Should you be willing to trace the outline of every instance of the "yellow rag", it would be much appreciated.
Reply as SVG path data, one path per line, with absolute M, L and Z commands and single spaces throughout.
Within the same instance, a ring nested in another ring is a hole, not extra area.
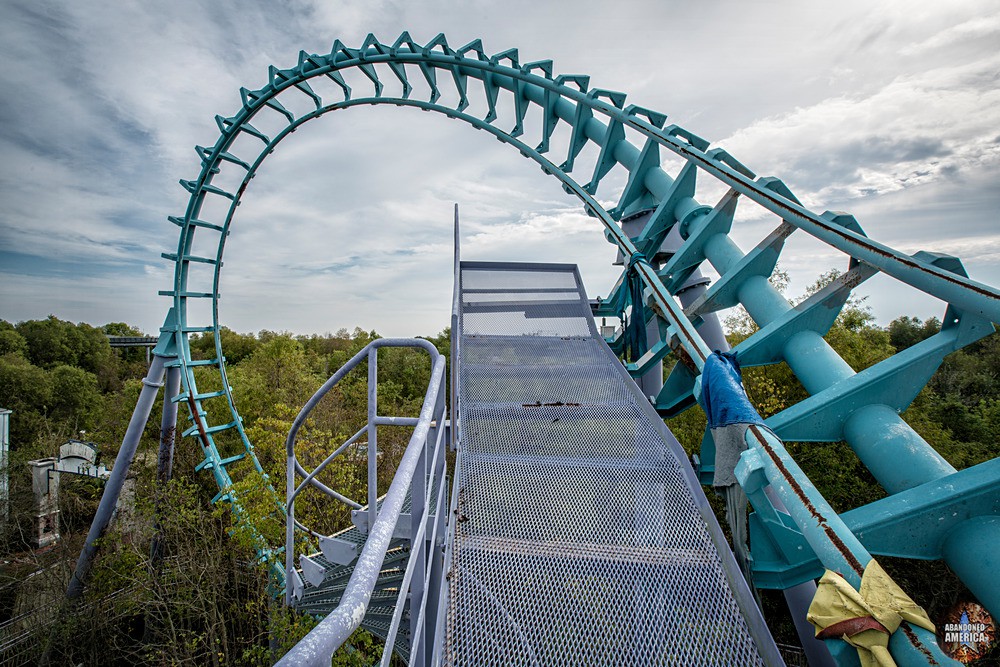
M 864 569 L 860 590 L 856 590 L 840 575 L 827 569 L 819 582 L 817 591 L 808 611 L 807 618 L 817 629 L 818 637 L 828 628 L 836 632 L 844 631 L 839 637 L 857 649 L 862 667 L 897 667 L 888 650 L 889 637 L 904 620 L 933 632 L 935 628 L 924 610 L 911 599 L 891 578 L 873 558 Z M 833 628 L 839 624 L 844 624 L 839 628 Z

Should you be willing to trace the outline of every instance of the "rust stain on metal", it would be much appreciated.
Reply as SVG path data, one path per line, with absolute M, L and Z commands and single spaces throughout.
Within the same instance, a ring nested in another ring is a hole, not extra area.
M 672 347 L 672 351 L 677 355 L 679 363 L 680 363 L 691 371 L 696 376 L 700 374 L 694 362 L 684 347 L 678 344 L 676 347 Z
M 891 634 L 888 629 L 872 617 L 857 617 L 842 621 L 826 627 L 815 636 L 819 639 L 839 638 L 845 635 L 850 637 L 867 630 L 875 630 L 887 634 Z
M 208 436 L 203 422 L 200 417 L 196 401 L 193 396 L 189 395 L 188 398 L 188 405 L 197 428 L 200 440 L 203 448 L 208 449 Z
M 845 274 L 841 280 L 842 285 L 848 289 L 852 289 L 864 282 L 864 278 L 860 272 L 855 271 L 851 271 Z
M 172 462 L 174 445 L 176 430 L 176 426 L 170 426 L 165 430 L 161 439 L 158 460 L 158 477 L 159 481 L 164 482 L 168 481 L 169 475 L 169 470 Z
M 169 426 L 164 432 L 161 438 L 161 445 L 165 448 L 172 448 L 174 444 L 176 428 L 175 426 Z M 161 448 L 161 452 L 163 451 Z
M 931 653 L 923 644 L 913 630 L 904 622 L 900 627 L 912 645 L 922 653 L 923 653 L 927 660 L 929 665 L 940 666 Z
M 776 452 L 772 449 L 756 426 L 751 425 L 749 428 L 778 469 L 780 473 L 788 483 L 790 487 L 817 522 L 828 538 L 858 575 L 863 575 L 864 568 L 847 546 L 828 524 L 822 514 L 817 510 L 795 478 L 785 466 Z

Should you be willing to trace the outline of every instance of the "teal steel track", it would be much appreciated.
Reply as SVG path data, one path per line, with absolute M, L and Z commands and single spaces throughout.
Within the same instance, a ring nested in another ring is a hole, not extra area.
M 742 304 L 761 328 L 735 350 L 744 366 L 786 362 L 812 396 L 767 421 L 779 438 L 801 441 L 846 440 L 891 496 L 843 515 L 845 532 L 862 539 L 871 553 L 945 559 L 992 612 L 1000 615 L 1000 588 L 984 563 L 1000 552 L 1000 478 L 995 461 L 957 472 L 899 417 L 947 354 L 992 333 L 1000 317 L 1000 291 L 969 279 L 958 258 L 926 252 L 907 255 L 870 239 L 849 213 L 808 211 L 780 179 L 758 176 L 724 150 L 677 125 L 667 124 L 665 114 L 627 103 L 625 93 L 591 87 L 588 75 L 554 75 L 551 60 L 520 63 L 516 48 L 488 56 L 480 39 L 453 50 L 441 34 L 421 46 L 404 33 L 390 45 L 370 35 L 358 49 L 336 41 L 328 54 L 300 53 L 296 65 L 286 69 L 269 67 L 267 84 L 258 89 L 241 89 L 242 105 L 232 116 L 216 116 L 220 133 L 213 146 L 196 148 L 201 172 L 180 184 L 191 194 L 184 214 L 168 218 L 179 230 L 177 249 L 163 256 L 175 264 L 173 287 L 161 293 L 171 298 L 175 318 L 168 323 L 178 354 L 182 390 L 169 399 L 188 408 L 190 425 L 183 434 L 198 441 L 205 458 L 198 467 L 211 472 L 220 490 L 215 501 L 231 503 L 239 516 L 240 503 L 233 493 L 235 464 L 263 473 L 234 402 L 219 333 L 219 286 L 225 248 L 241 198 L 268 155 L 297 127 L 331 111 L 382 104 L 431 110 L 492 134 L 561 182 L 604 227 L 606 238 L 621 250 L 625 267 L 620 280 L 596 312 L 601 316 L 639 311 L 638 298 L 661 335 L 625 367 L 637 378 L 671 351 L 681 360 L 653 402 L 660 414 L 671 415 L 694 405 L 700 392 L 699 375 L 711 351 L 697 331 L 704 315 Z M 880 272 L 948 304 L 941 333 L 861 373 L 855 373 L 823 340 L 854 287 Z M 757 585 L 784 588 L 815 577 L 826 564 L 796 526 L 757 487 L 748 490 L 753 509 L 754 575 Z M 795 308 L 767 282 L 787 237 L 796 230 L 807 233 L 849 256 L 848 272 Z M 728 238 L 740 199 L 771 212 L 781 220 L 776 230 L 746 255 Z M 674 298 L 687 277 L 707 260 L 722 278 L 686 309 Z M 598 204 L 603 179 L 618 165 L 629 172 L 626 185 L 610 209 Z M 723 183 L 729 191 L 712 207 L 694 199 L 699 173 Z M 194 361 L 187 338 L 192 332 L 215 335 L 215 358 Z M 651 261 L 667 234 L 677 228 L 683 243 L 664 264 Z M 286 125 L 270 137 L 252 125 L 260 113 L 280 114 Z M 646 210 L 648 219 L 639 235 L 625 234 L 619 220 Z M 587 144 L 597 155 L 591 170 L 578 181 L 572 174 Z M 323 101 L 309 82 L 321 78 L 334 82 L 338 99 Z M 343 73 L 357 71 L 371 84 L 371 93 L 357 96 Z M 708 437 L 701 457 L 703 478 L 713 473 L 714 448 Z M 683 167 L 672 177 L 661 166 L 662 150 L 683 160 Z M 472 94 L 482 92 L 487 112 L 483 118 L 467 114 Z M 568 148 L 560 160 L 547 157 L 557 130 Z M 766 484 L 783 487 L 803 481 L 764 471 Z M 216 219 L 204 219 L 205 204 L 216 199 L 227 213 Z M 297 96 L 311 108 L 296 115 L 280 97 Z M 236 156 L 234 146 L 240 138 L 250 138 L 256 152 Z M 240 186 L 230 191 L 213 184 L 223 172 Z M 210 316 L 196 316 L 195 302 L 211 303 Z M 410 98 L 416 88 L 428 91 L 428 100 Z M 444 85 L 455 106 L 440 104 Z M 498 127 L 500 117 L 514 118 L 511 129 Z M 524 131 L 536 125 L 541 132 L 529 141 Z M 914 531 L 909 518 L 918 518 L 922 527 Z

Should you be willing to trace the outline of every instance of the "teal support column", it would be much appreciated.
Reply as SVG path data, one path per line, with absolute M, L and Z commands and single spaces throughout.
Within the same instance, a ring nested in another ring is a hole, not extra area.
M 764 276 L 751 276 L 745 280 L 739 291 L 739 297 L 744 306 L 758 324 L 776 319 L 792 308 L 787 301 Z
M 955 469 L 943 457 L 929 446 L 915 451 L 912 429 L 898 427 L 902 421 L 894 409 L 884 405 L 870 405 L 855 411 L 845 423 L 845 437 L 858 452 L 865 452 L 864 463 L 883 487 L 890 493 L 896 493 L 953 473 Z M 927 445 L 921 439 L 920 444 Z
M 946 562 L 976 595 L 980 602 L 995 617 L 1000 617 L 1000 581 L 997 574 L 1000 568 L 1000 516 L 984 516 L 967 520 L 951 531 L 946 538 L 943 551 Z
M 884 489 L 892 494 L 956 472 L 954 468 L 900 417 L 896 410 L 886 405 L 876 403 L 857 410 L 844 421 L 842 436 Z M 979 524 L 971 521 L 961 530 L 957 529 L 944 550 L 943 558 L 982 602 L 999 612 L 1000 587 L 992 574 L 997 570 L 982 565 L 995 558 L 1000 542 L 994 523 Z M 782 350 L 782 357 L 812 396 L 833 387 L 857 374 L 817 332 L 802 331 L 788 339 Z M 762 327 L 790 310 L 792 306 L 764 276 L 749 276 L 739 287 L 739 299 L 755 322 Z M 719 233 L 709 238 L 704 245 L 705 257 L 721 275 L 737 268 L 746 256 L 727 235 Z M 708 216 L 703 214 L 690 221 L 688 228 L 693 235 Z
M 744 256 L 738 246 L 724 233 L 717 233 L 708 238 L 705 243 L 705 255 L 710 258 L 712 264 L 721 275 L 733 268 Z M 700 227 L 707 222 L 708 214 L 701 214 L 689 224 L 690 236 Z
M 806 331 L 789 338 L 783 349 L 783 357 L 810 394 L 816 394 L 855 374 L 853 370 L 829 345 L 818 333 Z M 752 275 L 739 288 L 739 299 L 756 323 L 762 327 L 791 309 L 791 305 L 765 277 Z M 891 430 L 898 442 L 905 443 L 912 459 L 927 459 L 935 462 L 931 466 L 939 466 L 940 456 L 893 411 L 889 410 L 893 415 L 885 415 L 879 426 Z M 738 264 L 745 256 L 726 234 L 717 234 L 705 243 L 705 256 L 721 276 Z M 843 435 L 864 463 L 871 468 L 869 458 L 877 458 L 876 449 L 867 437 L 859 437 L 864 427 Z M 876 479 L 888 490 L 898 490 L 898 485 L 893 478 L 893 471 L 884 479 L 873 469 Z M 703 216 L 691 225 L 693 229 L 708 216 Z M 949 470 L 942 469 L 941 475 L 955 471 L 949 466 Z
M 814 331 L 806 330 L 796 334 L 789 339 L 784 348 L 785 359 L 806 390 L 811 394 L 815 394 L 855 374 L 853 369 L 832 349 L 822 336 Z

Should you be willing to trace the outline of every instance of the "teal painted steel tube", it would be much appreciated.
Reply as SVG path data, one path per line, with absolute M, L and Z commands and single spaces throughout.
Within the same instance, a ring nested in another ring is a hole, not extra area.
M 854 370 L 836 353 L 819 333 L 807 329 L 792 336 L 785 345 L 785 359 L 805 388 L 811 394 L 815 394 L 855 374 Z M 895 423 L 902 423 L 901 419 L 893 412 Z
M 890 407 L 883 405 L 871 405 L 856 411 L 845 421 L 843 437 L 880 484 L 890 493 L 901 491 L 955 472 L 952 466 Z M 853 370 L 816 332 L 802 332 L 789 339 L 783 350 L 783 357 L 808 392 L 816 394 L 853 375 Z M 961 548 L 944 548 L 944 558 L 980 600 L 996 598 L 998 586 L 990 577 L 975 576 L 967 580 L 962 572 L 976 570 L 967 563 L 983 563 L 1000 550 L 1000 540 L 992 537 L 976 540 L 963 538 L 961 533 L 958 538 Z M 747 310 L 760 326 L 766 325 L 780 309 L 776 300 L 786 301 L 767 280 L 748 281 L 740 290 L 740 298 Z M 716 255 L 706 246 L 706 255 L 721 274 L 738 260 L 732 251 L 735 245 L 727 236 L 724 241 L 710 247 L 716 249 L 725 248 Z
M 929 284 L 938 284 L 942 279 L 952 285 L 962 285 L 962 280 L 943 273 L 937 269 L 909 261 L 908 257 L 890 249 L 880 254 L 876 252 L 882 247 L 871 243 L 856 234 L 844 234 L 840 228 L 831 228 L 815 215 L 796 206 L 787 207 L 787 198 L 764 190 L 760 183 L 754 183 L 745 178 L 737 178 L 734 185 L 732 170 L 705 154 L 702 149 L 679 147 L 673 137 L 664 137 L 663 133 L 643 132 L 649 139 L 656 135 L 660 144 L 697 164 L 708 172 L 735 187 L 752 199 L 770 208 L 784 217 L 787 210 L 788 218 L 809 231 L 809 224 L 824 229 L 831 245 L 844 249 L 845 244 L 859 251 L 849 253 L 881 268 L 885 264 L 894 270 L 884 269 L 887 273 L 904 275 L 903 281 L 916 284 L 910 277 L 911 273 Z M 841 379 L 852 376 L 853 371 L 828 348 L 818 334 L 812 337 L 804 336 L 798 339 L 796 343 L 789 342 L 786 349 L 789 363 L 809 390 L 815 393 L 831 386 Z M 485 62 L 468 67 L 469 71 L 478 73 L 477 78 L 483 78 L 485 70 L 491 70 L 498 73 L 492 75 L 495 83 L 515 92 L 517 96 L 522 94 L 540 104 L 552 103 L 552 112 L 566 120 L 576 115 L 577 106 L 583 103 L 582 94 L 569 95 L 552 100 L 546 99 L 558 84 L 535 77 L 530 81 L 525 81 L 525 74 L 532 68 L 517 70 L 516 55 L 511 62 L 515 69 L 488 67 Z M 778 314 L 788 311 L 790 307 L 776 291 L 768 285 L 766 279 L 761 277 L 748 280 L 740 295 L 748 304 L 748 310 L 760 321 L 771 321 Z M 445 55 L 437 54 L 428 47 L 422 52 L 418 50 L 394 52 L 391 59 L 406 58 L 408 62 L 421 63 L 430 62 L 441 68 L 452 67 L 454 62 L 460 60 L 452 53 Z M 640 150 L 625 141 L 620 141 L 607 146 L 615 160 L 630 169 L 639 168 Z M 649 190 L 663 196 L 664 189 L 672 184 L 673 180 L 658 168 L 645 170 L 644 182 L 650 184 Z M 583 135 L 599 143 L 608 135 L 608 126 L 596 118 L 586 116 L 583 121 Z M 610 104 L 600 100 L 600 105 L 596 111 L 601 114 L 610 114 L 620 128 L 622 122 L 634 129 L 644 131 L 636 123 L 637 117 L 630 120 L 624 118 L 621 110 L 612 109 Z M 741 251 L 724 235 L 719 235 L 717 245 L 729 247 L 715 252 L 715 259 L 720 262 L 724 252 L 729 263 L 742 257 Z M 381 47 L 363 47 L 364 54 L 360 60 L 387 61 L 386 50 Z M 330 57 L 330 61 L 345 64 L 349 61 L 354 62 L 356 51 L 347 50 Z M 281 77 L 272 77 L 271 88 L 288 88 L 281 78 L 289 79 L 290 73 L 297 75 L 294 70 L 286 70 Z M 552 173 L 535 152 L 525 148 L 522 143 L 521 153 L 538 161 L 548 173 Z M 912 441 L 904 438 L 904 445 L 912 445 L 919 455 L 924 453 L 919 446 L 927 444 L 918 438 Z M 874 451 L 876 444 L 866 444 L 860 441 L 852 443 L 856 450 Z M 636 266 L 646 279 L 651 279 L 648 265 L 640 261 Z M 868 433 L 873 424 L 864 424 L 864 414 L 859 411 L 858 422 Z M 896 417 L 885 415 L 891 426 L 897 426 L 903 423 Z M 969 303 L 979 303 L 982 299 L 965 294 Z M 305 73 L 305 64 L 300 55 L 300 71 Z M 669 299 L 669 295 L 657 294 L 658 298 L 665 301 Z M 188 251 L 191 245 L 185 242 L 183 250 Z M 217 470 L 216 475 L 224 475 L 225 470 Z M 888 476 L 894 474 L 889 470 L 881 474 Z M 611 221 L 605 215 L 601 218 L 607 223 Z M 690 200 L 691 206 L 698 206 L 694 200 Z M 561 178 L 566 174 L 560 175 L 557 168 L 556 175 Z M 241 117 L 247 117 L 246 113 L 240 111 Z M 679 318 L 683 324 L 684 318 L 682 313 Z M 833 355 L 824 360 L 824 354 Z M 321 103 L 316 99 L 317 110 Z M 693 209 L 686 209 L 694 216 Z M 961 299 L 954 299 L 961 306 Z M 180 281 L 186 284 L 186 276 Z M 901 484 L 904 489 L 908 481 Z M 433 110 L 443 110 L 434 106 Z M 519 106 L 522 100 L 517 97 Z M 616 101 L 619 106 L 624 102 Z M 630 248 L 629 255 L 635 250 Z M 220 245 L 219 260 L 222 251 Z M 985 299 L 991 295 L 982 295 Z M 378 89 L 382 86 L 376 82 Z M 316 57 L 321 60 L 326 57 Z
M 983 516 L 967 520 L 952 530 L 945 539 L 944 556 L 949 565 L 994 617 L 1000 617 L 1000 581 L 997 574 L 1000 568 L 1000 516 Z
M 765 429 L 752 425 L 746 431 L 746 442 L 750 450 L 744 453 L 737 469 L 737 477 L 755 467 L 762 467 L 771 485 L 772 491 L 776 493 L 826 569 L 837 572 L 856 589 L 860 588 L 862 575 L 872 556 L 814 486 L 785 448 L 781 440 Z M 933 633 L 905 622 L 890 636 L 890 651 L 899 666 L 925 667 L 929 664 L 950 665 L 959 664 L 947 657 L 940 648 Z M 837 651 L 846 659 L 851 659 L 850 651 Z
M 746 309 L 757 322 L 768 322 L 778 318 L 791 308 L 786 299 L 779 294 L 764 276 L 749 276 L 739 288 L 739 296 Z
M 855 428 L 845 430 L 844 437 L 882 486 L 891 492 L 914 486 L 901 481 L 907 474 L 903 465 L 884 466 L 879 464 L 880 455 L 871 435 L 878 429 L 891 431 L 900 448 L 905 448 L 916 465 L 941 470 L 938 476 L 955 471 L 950 466 L 942 467 L 940 455 L 891 409 L 886 408 L 891 414 L 880 412 L 880 419 L 871 422 L 862 414 L 852 420 Z M 851 368 L 817 332 L 805 331 L 790 338 L 783 348 L 783 357 L 810 394 L 816 394 L 855 374 Z M 765 278 L 756 276 L 746 280 L 739 291 L 740 300 L 758 325 L 764 326 L 791 308 L 787 301 Z M 720 274 L 724 274 L 743 258 L 743 254 L 729 237 L 718 233 L 705 244 L 706 256 Z M 929 480 L 921 475 L 921 483 Z
M 811 387 L 817 393 L 854 374 L 853 370 L 833 351 L 822 337 L 817 335 L 812 339 L 805 337 L 787 346 L 785 357 L 789 364 L 807 387 Z M 790 305 L 765 278 L 754 281 L 739 294 L 750 315 L 759 317 L 758 323 L 762 325 L 790 309 Z M 889 418 L 896 433 L 904 439 L 914 458 L 923 457 L 932 467 L 940 456 L 897 415 Z M 716 257 L 709 254 L 708 258 L 721 273 L 742 259 L 742 253 L 726 235 L 718 235 Z M 673 181 L 661 171 L 653 169 L 646 181 L 656 196 L 664 197 Z M 624 142 L 620 142 L 615 154 L 625 166 L 634 165 L 638 157 L 638 150 Z M 603 137 L 606 126 L 595 118 L 588 122 L 587 135 L 597 139 Z M 863 462 L 874 453 L 865 441 L 854 442 L 848 439 Z M 902 659 L 901 664 L 925 664 L 923 656 L 919 650 L 914 656 L 915 663 Z M 916 640 L 906 641 L 895 639 L 894 644 L 916 645 Z M 924 631 L 918 628 L 910 631 L 909 635 L 917 636 Z M 884 482 L 892 488 L 894 482 L 887 477 Z M 898 651 L 909 650 L 902 645 Z M 932 637 L 922 639 L 933 642 Z
M 889 493 L 896 493 L 956 472 L 955 468 L 933 449 L 929 448 L 925 451 L 914 451 L 910 430 L 899 428 L 901 420 L 895 410 L 885 405 L 870 405 L 855 411 L 845 423 L 845 439 L 858 449 L 867 452 L 864 461 L 866 466 Z
M 845 432 L 845 438 L 881 484 L 891 492 L 911 487 L 916 479 L 926 481 L 929 476 L 947 474 L 954 469 L 893 411 L 882 406 L 886 410 L 878 410 L 876 414 L 862 413 L 851 421 L 857 431 Z M 853 370 L 817 333 L 805 332 L 790 339 L 785 348 L 785 359 L 808 391 L 815 394 L 854 374 Z M 765 278 L 750 278 L 740 288 L 738 297 L 758 324 L 765 325 L 791 308 L 787 301 Z M 718 234 L 706 243 L 706 256 L 721 275 L 743 258 L 743 253 L 726 234 Z M 884 432 L 892 432 L 898 450 L 906 450 L 912 465 L 900 466 L 897 459 L 894 465 L 879 465 L 881 460 L 891 460 L 871 441 Z M 660 169 L 653 168 L 647 174 L 644 185 L 661 200 L 669 192 L 674 180 Z M 614 154 L 617 161 L 627 168 L 633 168 L 639 158 L 639 149 L 622 140 L 616 147 Z M 586 135 L 596 141 L 602 139 L 607 127 L 596 118 L 590 118 L 585 129 Z M 575 115 L 575 106 L 561 99 L 556 108 L 558 115 L 569 122 Z M 996 551 L 995 546 L 983 545 L 982 549 Z M 903 471 L 908 468 L 916 469 L 918 474 Z M 971 544 L 974 553 L 980 547 Z M 971 582 L 978 590 L 984 587 Z M 945 556 L 949 563 L 954 557 Z M 539 89 L 539 98 L 545 94 Z
M 819 492 L 785 449 L 783 443 L 768 430 L 751 425 L 746 433 L 745 440 L 754 457 L 745 451 L 739 465 L 746 468 L 763 467 L 772 489 L 780 499 L 825 568 L 838 572 L 856 589 L 860 587 L 862 575 L 865 567 L 872 558 L 870 554 Z M 738 465 L 737 478 L 741 474 Z

